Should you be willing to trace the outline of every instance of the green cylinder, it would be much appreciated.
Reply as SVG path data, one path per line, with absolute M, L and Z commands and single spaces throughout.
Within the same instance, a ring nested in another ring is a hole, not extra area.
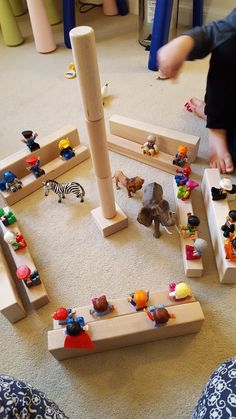
M 44 0 L 50 24 L 53 25 L 55 25 L 61 22 L 62 20 L 61 8 L 59 7 L 58 0 Z
M 24 8 L 21 0 L 9 0 L 14 14 L 16 16 L 20 16 L 24 14 L 25 13 L 25 9 Z
M 10 5 L 9 0 L 0 0 L 0 22 L 4 41 L 7 46 L 16 46 L 22 44 L 24 41 L 24 39 L 19 28 L 15 17 L 12 9 Z

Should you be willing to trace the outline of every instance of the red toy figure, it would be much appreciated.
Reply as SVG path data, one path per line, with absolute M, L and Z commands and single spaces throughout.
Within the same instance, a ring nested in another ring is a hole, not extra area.
M 24 249 L 27 245 L 25 240 L 22 234 L 20 233 L 16 233 L 12 231 L 7 231 L 4 235 L 4 241 L 10 245 L 11 245 L 14 250 L 16 251 L 22 249 Z
M 107 314 L 108 314 L 114 310 L 114 306 L 108 303 L 108 302 L 105 295 L 101 295 L 103 296 L 96 298 L 98 297 L 93 298 L 92 301 L 94 309 L 92 310 L 90 310 L 90 314 L 96 316 L 103 316 Z
M 41 284 L 41 281 L 37 270 L 34 270 L 31 274 L 31 272 L 30 268 L 26 265 L 22 265 L 17 268 L 16 273 L 17 278 L 24 281 L 25 285 L 29 288 L 33 286 Z
M 27 166 L 28 164 L 27 169 L 28 170 L 37 178 L 45 174 L 45 172 L 44 170 L 40 168 L 40 157 L 32 156 L 26 159 Z
M 189 166 L 185 166 L 185 167 L 180 169 L 176 169 L 175 181 L 176 181 L 177 186 L 181 186 L 186 184 L 186 183 L 189 179 L 190 176 L 192 172 L 190 167 Z
M 187 260 L 191 260 L 200 259 L 202 255 L 202 253 L 205 249 L 207 247 L 207 243 L 204 239 L 198 238 L 195 240 L 194 241 L 194 246 L 187 245 L 185 246 L 186 258 Z

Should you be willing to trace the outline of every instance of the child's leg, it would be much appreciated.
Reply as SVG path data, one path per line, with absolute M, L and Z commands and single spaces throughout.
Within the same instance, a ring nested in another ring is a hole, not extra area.
M 218 168 L 221 173 L 228 173 L 233 172 L 234 168 L 233 161 L 230 152 L 228 148 L 227 139 L 227 134 L 226 130 L 222 129 L 209 129 L 209 138 L 210 160 L 210 167 L 214 168 Z

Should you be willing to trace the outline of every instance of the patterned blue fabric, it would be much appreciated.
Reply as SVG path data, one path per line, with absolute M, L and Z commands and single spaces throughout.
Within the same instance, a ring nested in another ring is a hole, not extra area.
M 59 408 L 57 405 L 47 398 L 45 394 L 28 384 L 20 380 L 4 375 L 0 375 L 0 419 L 52 419 L 69 419 Z
M 200 397 L 191 419 L 236 419 L 236 357 L 233 358 L 228 360 L 223 363 L 214 371 Z

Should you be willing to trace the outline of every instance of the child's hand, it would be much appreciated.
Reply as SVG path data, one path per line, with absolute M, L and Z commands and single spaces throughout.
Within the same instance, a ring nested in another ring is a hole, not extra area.
M 179 71 L 184 62 L 193 48 L 194 46 L 194 39 L 187 35 L 183 35 L 177 38 L 176 38 L 165 45 L 159 49 L 157 58 L 158 62 L 158 67 L 161 74 L 167 78 L 176 78 Z

